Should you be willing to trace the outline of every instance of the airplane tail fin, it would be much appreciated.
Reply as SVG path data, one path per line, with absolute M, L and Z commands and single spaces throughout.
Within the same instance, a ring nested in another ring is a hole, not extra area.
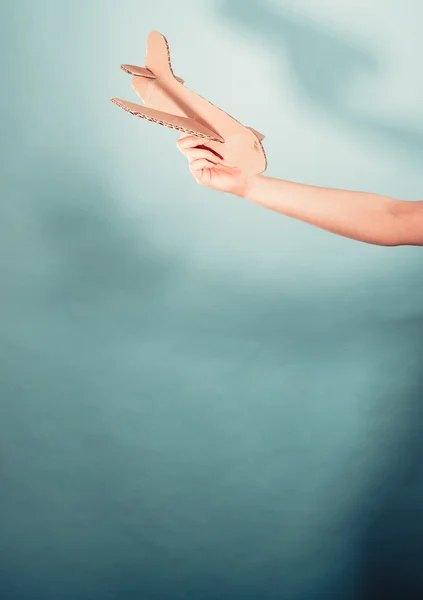
M 151 31 L 147 38 L 145 68 L 133 65 L 125 64 L 121 65 L 122 70 L 132 75 L 152 79 L 156 79 L 163 75 L 171 73 L 179 83 L 184 84 L 184 80 L 174 75 L 171 65 L 169 48 L 167 40 L 163 35 L 156 31 Z
M 157 79 L 156 75 L 151 71 L 149 69 L 133 65 L 126 64 L 122 64 L 121 69 L 125 72 L 134 76 L 143 77 L 149 79 Z M 185 83 L 184 80 L 179 77 L 175 76 L 176 80 L 183 85 Z
M 156 76 L 148 69 L 141 67 L 133 65 L 126 64 L 122 64 L 121 69 L 125 72 L 134 76 L 144 77 L 150 79 L 156 79 Z
M 153 73 L 156 77 L 160 77 L 166 74 L 173 73 L 170 60 L 170 55 L 168 43 L 165 37 L 157 31 L 153 31 L 148 35 L 146 47 L 146 58 L 145 65 L 147 69 Z

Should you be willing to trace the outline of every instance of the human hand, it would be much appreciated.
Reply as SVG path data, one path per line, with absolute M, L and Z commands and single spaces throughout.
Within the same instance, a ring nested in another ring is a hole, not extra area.
M 178 149 L 185 155 L 189 162 L 189 168 L 193 176 L 198 184 L 220 191 L 242 197 L 246 195 L 250 181 L 245 172 L 224 160 L 221 155 L 202 144 L 199 136 L 182 134 L 177 143 Z

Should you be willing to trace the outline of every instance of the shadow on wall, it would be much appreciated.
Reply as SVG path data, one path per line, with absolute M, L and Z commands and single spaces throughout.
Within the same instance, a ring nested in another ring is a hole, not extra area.
M 423 380 L 422 372 L 423 352 L 423 319 L 421 318 L 415 323 L 410 323 L 410 327 L 417 331 L 415 352 L 419 359 L 418 368 L 411 371 L 409 375 L 409 384 L 405 385 L 402 393 L 386 399 L 388 406 L 395 402 L 390 426 L 392 433 L 381 442 L 386 462 L 379 473 L 375 473 L 375 482 L 369 489 L 369 496 L 363 499 L 363 514 L 358 516 L 357 525 L 362 531 L 361 541 L 357 549 L 358 573 L 363 592 L 363 600 L 401 599 L 406 600 L 420 600 L 423 596 L 423 574 L 422 570 L 423 552 Z M 382 402 L 379 408 L 383 410 Z
M 143 418 L 138 406 L 153 399 L 155 372 L 151 373 L 149 346 L 164 331 L 158 299 L 165 298 L 181 265 L 156 249 L 145 218 L 136 223 L 120 211 L 99 177 L 89 172 L 90 167 L 60 151 L 40 154 L 27 163 L 9 189 L 8 203 L 12 204 L 2 220 L 2 244 L 10 262 L 1 264 L 1 281 L 8 281 L 2 292 L 0 387 L 2 406 L 0 424 L 2 457 L 1 488 L 0 597 L 10 600 L 32 598 L 122 598 L 118 590 L 126 583 L 113 577 L 122 564 L 131 565 L 131 555 L 155 551 L 143 545 L 146 523 L 137 493 L 140 476 L 140 449 L 134 441 L 140 434 Z M 144 581 L 136 596 L 150 596 L 149 581 Z M 19 156 L 17 138 L 13 138 L 14 157 Z M 137 563 L 134 574 L 144 566 Z M 120 556 L 115 552 L 120 543 Z
M 148 326 L 148 309 L 155 306 L 155 299 L 166 294 L 166 288 L 179 266 L 173 257 L 164 256 L 154 241 L 154 229 L 145 217 L 135 219 L 121 210 L 107 188 L 107 177 L 101 178 L 85 174 L 87 166 L 77 165 L 72 159 L 62 161 L 57 155 L 33 170 L 38 180 L 33 182 L 35 198 L 41 201 L 38 206 L 37 217 L 43 229 L 43 241 L 47 254 L 55 257 L 55 267 L 51 272 L 52 284 L 49 289 L 52 303 L 63 309 L 74 306 L 92 310 L 91 324 L 106 314 L 121 326 L 126 324 L 124 332 L 136 336 L 138 322 Z M 46 172 L 45 164 L 51 165 L 52 169 Z M 70 173 L 76 174 L 71 179 Z M 108 326 L 103 322 L 102 327 Z
M 348 98 L 343 89 L 344 85 L 363 72 L 377 73 L 380 65 L 376 57 L 357 46 L 343 40 L 334 33 L 290 10 L 282 7 L 275 8 L 266 0 L 245 0 L 241 3 L 230 0 L 223 0 L 218 5 L 218 14 L 253 39 L 268 47 L 275 64 L 281 56 L 285 65 L 289 61 L 300 92 L 316 107 L 320 109 L 330 118 L 337 119 L 340 124 L 366 136 L 376 135 L 392 146 L 394 150 L 406 151 L 411 159 L 421 159 L 423 155 L 423 133 L 417 129 L 377 117 L 349 106 Z

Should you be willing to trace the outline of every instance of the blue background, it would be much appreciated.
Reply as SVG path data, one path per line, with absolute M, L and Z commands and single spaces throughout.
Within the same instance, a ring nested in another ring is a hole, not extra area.
M 409 200 L 423 199 L 422 3 L 417 0 L 258 1 L 56 1 L 5 0 L 0 11 L 2 58 L 0 266 L 0 597 L 5 600 L 223 600 L 423 598 L 423 306 L 422 251 L 418 248 L 381 248 L 343 239 L 235 198 L 197 186 L 177 148 L 178 133 L 129 116 L 108 101 L 113 96 L 138 101 L 120 63 L 144 64 L 145 40 L 150 29 L 158 30 L 168 37 L 175 72 L 189 87 L 264 134 L 271 176 L 317 185 L 371 191 Z

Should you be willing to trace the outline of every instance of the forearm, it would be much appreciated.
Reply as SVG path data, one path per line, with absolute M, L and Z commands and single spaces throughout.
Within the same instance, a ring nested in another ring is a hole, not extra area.
M 246 199 L 269 209 L 310 224 L 333 233 L 367 243 L 386 246 L 391 246 L 401 244 L 397 215 L 401 201 L 370 193 L 339 190 L 305 185 L 259 175 L 252 178 L 244 195 Z

